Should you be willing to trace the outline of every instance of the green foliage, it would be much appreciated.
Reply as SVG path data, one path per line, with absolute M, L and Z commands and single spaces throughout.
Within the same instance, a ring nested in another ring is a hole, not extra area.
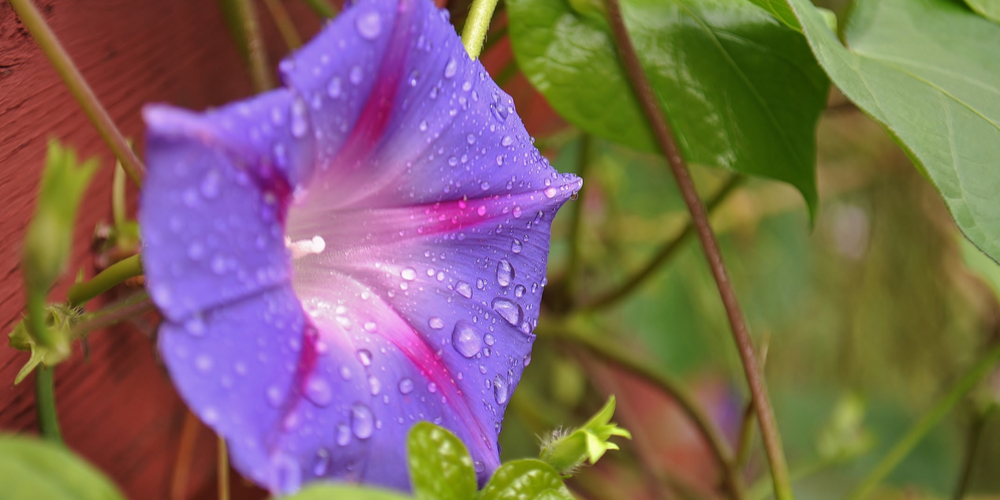
M 0 435 L 0 500 L 21 500 L 25 499 L 54 500 L 124 500 L 123 496 L 112 482 L 99 471 L 63 447 L 47 442 L 20 436 Z
M 633 41 L 688 161 L 783 180 L 799 189 L 813 213 L 816 207 L 814 127 L 826 101 L 828 82 L 800 33 L 779 23 L 767 13 L 743 0 L 626 0 L 621 7 Z M 659 151 L 619 63 L 605 21 L 591 14 L 581 15 L 563 0 L 512 0 L 507 3 L 513 48 L 524 74 L 562 116 L 585 131 L 643 151 Z
M 483 490 L 479 500 L 518 500 L 522 499 L 543 500 L 575 500 L 572 495 L 565 486 L 558 472 L 548 464 L 539 460 L 531 459 L 523 459 L 509 462 L 501 466 L 495 473 L 492 479 Z
M 995 259 L 1000 259 L 1000 205 L 996 201 L 1000 186 L 1000 171 L 995 167 L 1000 154 L 1000 86 L 1000 52 L 996 43 L 1000 38 L 1000 27 L 949 0 L 859 0 L 846 27 L 845 36 L 849 49 L 840 42 L 808 0 L 789 0 L 817 57 L 836 85 L 858 106 L 885 126 L 904 146 L 941 193 L 959 227 L 978 247 Z
M 371 487 L 342 484 L 314 484 L 303 489 L 294 495 L 281 497 L 284 500 L 410 500 L 412 497 L 397 492 Z
M 472 461 L 466 448 L 458 438 L 444 429 L 428 422 L 420 422 L 411 429 L 407 442 L 408 462 L 412 484 L 417 500 L 464 500 L 472 498 L 477 490 L 476 476 Z
M 45 317 L 45 326 L 51 339 L 50 345 L 41 344 L 29 331 L 25 321 L 20 321 L 9 335 L 9 345 L 16 349 L 32 352 L 28 362 L 24 365 L 15 378 L 14 383 L 18 384 L 40 364 L 51 367 L 63 361 L 71 354 L 70 343 L 73 337 L 71 329 L 73 324 L 80 316 L 80 311 L 61 304 L 54 304 L 47 307 Z
M 563 475 L 570 475 L 581 465 L 586 461 L 593 465 L 602 457 L 607 450 L 619 450 L 618 446 L 608 440 L 614 435 L 631 439 L 631 434 L 626 430 L 609 421 L 615 410 L 615 398 L 612 396 L 601 410 L 585 424 L 576 429 L 568 431 L 555 431 L 551 439 L 544 443 L 540 455 L 541 459 Z
M 90 159 L 79 165 L 73 149 L 63 148 L 57 141 L 50 141 L 40 185 L 35 213 L 24 240 L 22 264 L 27 286 L 32 290 L 45 292 L 64 271 L 67 264 L 72 242 L 74 224 L 80 200 L 98 166 L 96 159 Z
M 965 0 L 966 3 L 976 12 L 983 16 L 996 22 L 1000 23 L 1000 0 Z

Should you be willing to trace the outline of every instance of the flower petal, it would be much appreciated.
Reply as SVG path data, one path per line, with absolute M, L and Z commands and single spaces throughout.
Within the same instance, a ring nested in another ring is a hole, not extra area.
M 301 170 L 312 161 L 311 137 L 294 138 L 286 127 L 274 127 L 275 116 L 288 116 L 295 102 L 290 91 L 279 90 L 202 115 L 164 106 L 147 106 L 143 112 L 148 125 L 146 155 L 150 172 L 141 195 L 139 219 L 143 238 L 143 262 L 151 295 L 160 309 L 172 321 L 181 322 L 194 314 L 290 281 L 290 265 L 284 242 L 284 217 L 290 193 L 288 172 Z
M 148 288 L 168 319 L 161 329 L 161 350 L 175 383 L 192 408 L 230 443 L 235 467 L 272 491 L 288 492 L 313 479 L 333 476 L 406 489 L 405 435 L 413 422 L 430 419 L 450 429 L 467 442 L 482 483 L 500 463 L 497 439 L 507 402 L 529 358 L 545 275 L 550 223 L 559 207 L 581 186 L 578 177 L 556 173 L 538 153 L 513 110 L 513 101 L 492 82 L 479 62 L 469 60 L 446 15 L 426 0 L 362 0 L 346 11 L 282 67 L 289 90 L 279 90 L 201 116 L 160 106 L 147 108 L 149 176 L 140 205 Z

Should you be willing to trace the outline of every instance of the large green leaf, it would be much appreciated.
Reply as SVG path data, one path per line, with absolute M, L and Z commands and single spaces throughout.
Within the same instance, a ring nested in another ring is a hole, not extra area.
M 565 486 L 559 474 L 549 465 L 539 460 L 531 459 L 523 459 L 509 462 L 501 466 L 495 473 L 482 492 L 480 500 L 519 500 L 523 499 L 540 500 L 575 500 L 572 495 Z
M 309 486 L 290 496 L 283 496 L 280 500 L 412 500 L 412 497 L 395 492 L 378 488 L 344 484 L 324 484 L 320 483 Z
M 415 425 L 410 432 L 407 440 L 408 462 L 411 480 L 416 497 L 421 500 L 470 500 L 477 491 L 477 482 L 472 460 L 464 444 L 454 435 L 442 428 L 427 422 L 422 422 Z
M 651 82 L 673 126 L 683 153 L 689 161 L 786 181 L 800 190 L 812 210 L 816 208 L 814 127 L 826 101 L 828 80 L 816 63 L 802 35 L 746 0 L 623 0 L 622 9 L 628 28 Z M 645 151 L 658 151 L 643 115 L 623 74 L 605 21 L 598 11 L 576 12 L 566 0 L 508 0 L 510 34 L 518 64 L 532 83 L 561 115 L 585 131 Z
M 907 149 L 941 193 L 958 225 L 970 240 L 994 259 L 1000 258 L 1000 26 L 971 12 L 958 3 L 947 0 L 858 0 L 845 32 L 848 49 L 841 44 L 808 0 L 788 0 L 800 22 L 816 56 L 838 87 L 858 106 L 888 128 Z
M 65 448 L 48 442 L 26 437 L 0 435 L 0 500 L 38 499 L 43 500 L 123 500 L 124 498 L 113 483 L 98 470 L 76 456 Z
M 983 16 L 996 22 L 1000 23 L 1000 0 L 965 0 L 968 5 L 975 11 Z

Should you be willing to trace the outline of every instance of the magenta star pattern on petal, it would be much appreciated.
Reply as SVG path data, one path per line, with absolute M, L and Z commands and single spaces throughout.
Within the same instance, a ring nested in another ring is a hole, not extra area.
M 343 13 L 314 40 L 280 65 L 286 87 L 201 114 L 160 105 L 146 107 L 148 175 L 139 207 L 148 290 L 165 317 L 160 333 L 161 354 L 181 395 L 202 420 L 227 439 L 236 468 L 273 492 L 286 493 L 317 479 L 346 479 L 408 489 L 404 437 L 415 421 L 433 421 L 455 432 L 470 448 L 481 483 L 499 466 L 498 436 L 507 402 L 529 360 L 545 277 L 550 224 L 559 207 L 582 186 L 579 177 L 555 172 L 533 146 L 508 96 L 496 86 L 479 62 L 470 60 L 447 17 L 427 0 L 361 0 Z

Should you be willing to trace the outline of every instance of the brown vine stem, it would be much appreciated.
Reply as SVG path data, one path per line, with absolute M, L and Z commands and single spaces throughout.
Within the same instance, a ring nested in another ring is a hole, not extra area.
M 647 281 L 661 265 L 670 260 L 682 246 L 695 232 L 694 221 L 689 221 L 680 234 L 664 244 L 658 252 L 637 272 L 616 289 L 607 292 L 581 305 L 580 309 L 586 311 L 593 311 L 609 307 L 619 302 L 630 295 L 633 291 Z M 744 178 L 740 175 L 733 175 L 707 203 L 707 211 L 710 215 L 742 182 Z
M 619 346 L 596 335 L 585 334 L 572 329 L 550 324 L 538 327 L 540 334 L 576 343 L 597 357 L 649 382 L 672 398 L 693 423 L 705 440 L 722 473 L 725 485 L 733 500 L 745 500 L 745 495 L 743 482 L 739 472 L 735 467 L 733 453 L 721 433 L 712 421 L 701 409 L 695 400 L 678 381 L 638 360 Z
M 697 193 L 684 159 L 669 125 L 652 90 L 626 28 L 618 0 L 604 0 L 615 43 L 626 73 L 646 117 L 662 150 L 666 157 L 689 211 L 722 299 L 740 356 L 761 430 L 762 438 L 769 462 L 776 500 L 791 500 L 793 496 L 786 462 L 764 379 L 759 368 L 751 339 L 739 303 L 728 276 L 719 247 L 709 222 L 706 210 Z
M 13 9 L 40 47 L 73 96 L 135 184 L 140 186 L 145 171 L 144 166 L 116 126 L 46 22 L 31 0 L 8 0 Z

